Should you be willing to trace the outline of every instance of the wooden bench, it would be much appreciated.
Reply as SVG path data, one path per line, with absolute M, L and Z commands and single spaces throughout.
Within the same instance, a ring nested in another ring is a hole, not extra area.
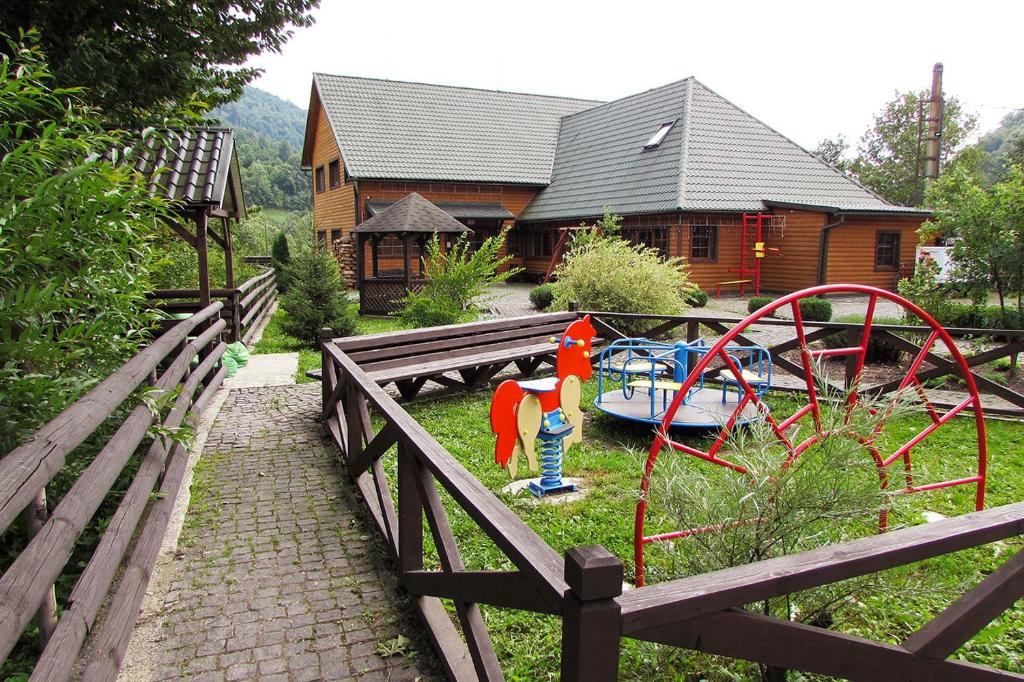
M 741 280 L 736 280 L 720 282 L 716 284 L 716 290 L 715 297 L 719 298 L 721 294 L 721 286 L 737 286 L 749 284 L 753 283 L 753 280 L 747 279 L 743 279 Z
M 482 386 L 502 370 L 514 363 L 523 376 L 531 376 L 543 363 L 554 367 L 557 347 L 549 338 L 560 335 L 577 316 L 575 312 L 559 312 L 430 328 L 335 339 L 329 341 L 353 360 L 380 386 L 394 382 L 403 398 L 412 399 L 428 380 L 452 388 L 474 389 Z M 457 372 L 459 379 L 449 375 Z

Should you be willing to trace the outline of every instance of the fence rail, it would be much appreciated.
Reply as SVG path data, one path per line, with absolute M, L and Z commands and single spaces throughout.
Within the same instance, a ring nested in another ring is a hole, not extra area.
M 685 315 L 681 316 L 599 312 L 590 312 L 601 334 L 609 339 L 624 338 L 624 334 L 613 326 L 616 320 L 649 321 L 653 325 L 644 333 L 653 339 L 685 326 L 686 341 L 694 341 L 699 337 L 702 327 L 722 335 L 739 322 L 741 318 L 723 318 L 706 315 Z M 988 337 L 1002 339 L 996 347 L 965 357 L 970 368 L 977 368 L 1004 358 L 1015 358 L 1018 353 L 1024 352 L 1024 330 L 965 328 L 946 328 L 953 338 Z M 923 347 L 909 340 L 905 336 L 927 338 L 932 331 L 930 327 L 905 325 L 871 324 L 872 338 L 889 344 L 915 358 Z M 1024 417 L 1024 394 L 1002 385 L 975 371 L 971 371 L 980 392 L 990 394 L 1010 403 L 1013 407 L 985 407 L 987 413 Z M 803 320 L 804 328 L 815 329 L 805 334 L 807 344 L 838 334 L 845 334 L 848 346 L 857 346 L 863 329 L 863 324 L 843 322 L 819 322 Z M 776 371 L 791 375 L 805 383 L 804 368 L 782 354 L 800 349 L 795 332 L 792 338 L 767 347 Z M 959 368 L 947 359 L 928 351 L 924 359 L 934 367 L 916 373 L 921 382 L 959 374 Z M 900 386 L 901 377 L 871 385 L 861 385 L 860 393 L 884 394 L 895 390 Z M 757 326 L 795 328 L 793 320 L 784 319 L 761 319 L 756 322 Z M 851 386 L 855 378 L 855 358 L 848 355 L 844 378 L 845 386 Z M 737 341 L 747 344 L 755 344 L 747 335 L 739 335 Z M 953 404 L 933 400 L 934 407 L 951 408 Z M 773 385 L 774 390 L 806 390 Z
M 272 267 L 268 270 L 248 280 L 234 289 L 222 288 L 210 290 L 211 299 L 220 302 L 223 306 L 220 314 L 227 324 L 226 330 L 228 342 L 241 341 L 248 345 L 259 326 L 271 309 L 277 295 L 276 272 Z M 146 297 L 157 302 L 158 308 L 168 313 L 184 313 L 193 314 L 201 310 L 200 293 L 198 289 L 169 289 L 150 292 Z
M 616 680 L 621 637 L 711 652 L 768 665 L 859 679 L 1023 679 L 1015 674 L 946 658 L 1024 594 L 1024 554 L 1018 554 L 901 645 L 892 645 L 742 610 L 749 603 L 1024 534 L 1024 502 L 764 562 L 622 592 L 623 562 L 599 545 L 571 548 L 562 558 L 452 456 L 349 356 L 367 350 L 358 343 L 326 338 L 322 344 L 323 408 L 321 416 L 364 500 L 369 515 L 385 543 L 452 679 L 502 680 L 503 675 L 478 607 L 482 604 L 559 616 L 562 621 L 562 680 Z M 441 499 L 442 489 L 502 551 L 515 570 L 466 570 Z M 695 337 L 702 325 L 730 324 L 717 318 L 646 316 L 665 332 L 685 324 Z M 424 570 L 424 533 L 430 532 L 438 551 L 441 570 Z M 615 339 L 614 314 L 590 313 L 600 335 Z M 382 461 L 397 448 L 397 491 L 393 491 Z M 461 636 L 439 600 L 451 600 L 461 627 Z M 856 325 L 828 322 L 816 334 L 827 335 Z M 374 340 L 374 348 L 390 347 L 385 335 Z M 914 327 L 893 330 L 916 332 Z
M 81 677 L 86 680 L 115 679 L 186 468 L 189 453 L 181 443 L 154 436 L 117 508 L 72 591 L 58 620 L 54 603 L 54 583 L 65 572 L 77 540 L 155 424 L 170 430 L 191 423 L 224 379 L 227 370 L 218 363 L 227 346 L 220 338 L 226 326 L 219 301 L 176 324 L 0 461 L 0 532 L 7 531 L 22 512 L 33 516 L 28 544 L 0 577 L 0 661 L 8 656 L 35 614 L 41 622 L 44 646 L 31 680 L 69 680 L 87 635 L 93 634 L 96 645 Z M 64 465 L 68 456 L 122 406 L 134 406 L 68 491 L 47 515 L 46 487 Z M 154 396 L 167 396 L 170 408 L 166 415 L 158 415 L 136 392 L 148 386 Z M 109 605 L 101 629 L 92 632 L 100 609 L 109 597 Z M 134 538 L 138 538 L 126 562 L 125 558 Z M 112 593 L 115 575 L 124 570 Z

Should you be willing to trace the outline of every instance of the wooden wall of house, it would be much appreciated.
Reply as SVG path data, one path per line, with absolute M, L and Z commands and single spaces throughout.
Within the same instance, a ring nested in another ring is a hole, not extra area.
M 786 223 L 783 229 L 771 229 L 766 239 L 766 246 L 770 249 L 774 248 L 781 249 L 781 253 L 769 250 L 761 263 L 762 290 L 773 292 L 787 292 L 814 286 L 817 282 L 821 230 L 829 218 L 823 213 L 795 210 L 778 209 L 774 213 L 785 217 Z
M 339 149 L 323 108 L 318 105 L 317 125 L 312 152 L 313 221 L 315 230 L 326 232 L 325 240 L 330 238 L 331 230 L 342 229 L 342 235 L 346 234 L 355 226 L 355 189 L 351 180 L 346 182 L 345 170 Z M 329 163 L 335 160 L 339 161 L 339 171 L 342 182 L 339 186 L 331 188 L 330 183 Z M 316 170 L 319 166 L 323 168 L 324 178 L 324 192 L 316 192 Z
M 891 216 L 873 217 L 848 217 L 842 225 L 831 230 L 829 236 L 828 252 L 827 283 L 857 283 L 892 289 L 898 273 L 894 268 L 875 268 L 875 249 L 878 232 L 900 232 L 900 261 L 909 266 L 914 262 L 915 250 L 918 240 L 917 230 L 923 220 L 920 216 L 908 217 Z

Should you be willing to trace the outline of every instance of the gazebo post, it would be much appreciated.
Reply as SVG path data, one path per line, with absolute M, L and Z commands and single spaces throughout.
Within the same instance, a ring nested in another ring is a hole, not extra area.
M 378 257 L 379 259 L 378 249 L 381 238 L 379 234 L 372 234 L 370 238 L 372 261 L 372 276 L 376 279 L 379 275 L 379 270 Z
M 204 210 L 194 212 L 196 227 L 196 246 L 198 262 L 200 309 L 206 308 L 211 302 L 208 255 L 208 242 L 207 237 L 209 214 Z M 209 354 L 209 346 L 205 346 L 200 352 L 200 362 Z
M 405 289 L 408 291 L 410 284 L 410 271 L 411 267 L 410 258 L 410 233 L 402 233 L 404 267 L 404 281 Z
M 356 233 L 356 286 L 359 292 L 359 311 L 362 315 L 365 311 L 364 297 L 365 263 L 365 248 L 367 239 L 367 235 L 360 233 Z M 376 275 L 376 249 L 373 247 L 373 259 L 374 275 Z
M 233 343 L 241 340 L 240 327 L 241 314 L 239 308 L 240 297 L 238 292 L 235 288 L 235 282 L 233 262 L 233 254 L 232 237 L 230 225 L 230 218 L 222 215 L 221 220 L 224 243 L 226 287 L 230 292 L 231 316 L 229 341 Z

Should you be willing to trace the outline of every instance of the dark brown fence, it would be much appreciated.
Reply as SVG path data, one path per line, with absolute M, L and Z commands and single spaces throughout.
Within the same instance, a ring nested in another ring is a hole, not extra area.
M 692 341 L 708 330 L 714 335 L 724 334 L 739 322 L 740 318 L 723 318 L 706 315 L 677 316 L 598 312 L 591 312 L 599 333 L 609 339 L 622 338 L 623 334 L 615 328 L 616 321 L 651 322 L 645 334 L 651 339 L 666 336 L 684 327 L 686 341 Z M 1004 358 L 1012 358 L 1024 351 L 1024 330 L 1001 330 L 970 328 L 946 328 L 953 337 L 963 339 L 987 337 L 1001 339 L 995 347 L 970 355 L 964 353 L 970 368 L 978 368 Z M 927 338 L 932 331 L 929 327 L 881 324 L 871 324 L 871 339 L 882 341 L 916 358 L 922 348 L 905 337 Z M 986 412 L 1010 416 L 1024 417 L 1024 395 L 972 370 L 979 391 L 1000 398 L 1011 405 L 986 407 Z M 804 320 L 803 325 L 807 328 L 806 341 L 810 343 L 838 334 L 845 335 L 844 346 L 858 346 L 863 329 L 863 323 L 819 322 Z M 782 355 L 800 348 L 795 330 L 791 339 L 766 347 L 772 358 L 774 375 L 787 374 L 797 378 L 802 386 L 806 380 L 803 367 Z M 925 362 L 934 366 L 916 373 L 921 382 L 959 374 L 959 369 L 949 360 L 929 351 L 925 356 Z M 881 394 L 897 390 L 903 375 L 884 382 L 859 387 L 860 392 Z M 785 319 L 760 319 L 755 325 L 796 330 L 793 321 Z M 854 379 L 856 356 L 847 356 L 845 383 L 849 386 Z M 753 344 L 748 334 L 737 336 L 737 342 Z M 773 390 L 804 390 L 783 385 L 773 385 Z M 949 408 L 954 405 L 933 400 L 934 407 Z
M 86 636 L 92 634 L 94 645 L 82 677 L 86 680 L 110 680 L 116 677 L 186 469 L 188 450 L 179 442 L 153 437 L 129 486 L 67 600 L 58 620 L 54 600 L 54 583 L 65 572 L 77 540 L 159 418 L 139 396 L 138 389 L 149 386 L 155 394 L 169 396 L 171 410 L 158 423 L 165 430 L 191 423 L 224 379 L 227 370 L 218 363 L 227 345 L 219 339 L 227 324 L 219 316 L 223 305 L 217 302 L 175 325 L 0 461 L 0 532 L 8 530 L 21 513 L 27 516 L 30 541 L 0 578 L 0 660 L 6 658 L 34 616 L 38 618 L 44 646 L 32 680 L 69 680 Z M 53 509 L 47 514 L 46 488 L 73 452 L 128 400 L 133 409 Z M 102 627 L 92 630 L 104 601 L 109 601 Z M 121 575 L 113 589 L 115 575 Z
M 241 341 L 249 344 L 257 328 L 270 311 L 277 295 L 276 273 L 272 268 L 252 278 L 234 289 L 211 289 L 211 299 L 222 304 L 221 317 L 227 322 L 226 335 L 229 342 Z M 158 301 L 157 307 L 168 313 L 183 313 L 194 314 L 202 308 L 199 298 L 201 293 L 196 289 L 155 290 L 146 296 L 152 300 Z
M 856 679 L 900 680 L 913 679 L 1023 679 L 1017 675 L 946 658 L 1024 594 L 1024 554 L 1018 554 L 900 645 L 887 644 L 745 611 L 746 604 L 1024 534 L 1024 502 L 796 555 L 622 592 L 623 564 L 600 545 L 572 548 L 562 558 L 424 430 L 344 349 L 346 339 L 325 339 L 323 346 L 323 411 L 321 416 L 365 502 L 369 514 L 399 569 L 403 586 L 412 595 L 451 679 L 504 679 L 478 605 L 484 604 L 562 617 L 562 680 L 616 680 L 621 637 L 626 637 L 726 655 L 763 664 Z M 441 499 L 441 490 L 499 547 L 516 570 L 466 570 Z M 700 325 L 730 324 L 711 317 L 651 318 L 664 331 L 691 324 L 695 337 Z M 435 341 L 459 346 L 454 327 L 427 330 L 420 340 L 426 353 Z M 424 520 L 438 550 L 441 570 L 424 570 Z M 397 491 L 392 491 L 382 459 L 397 450 Z M 594 320 L 602 337 L 614 338 L 613 316 Z M 439 600 L 452 600 L 461 628 L 461 636 Z M 825 325 L 828 334 L 856 325 Z M 494 362 L 481 353 L 479 372 Z M 385 337 L 375 341 L 382 349 L 392 346 Z M 478 322 L 466 334 L 480 333 Z

